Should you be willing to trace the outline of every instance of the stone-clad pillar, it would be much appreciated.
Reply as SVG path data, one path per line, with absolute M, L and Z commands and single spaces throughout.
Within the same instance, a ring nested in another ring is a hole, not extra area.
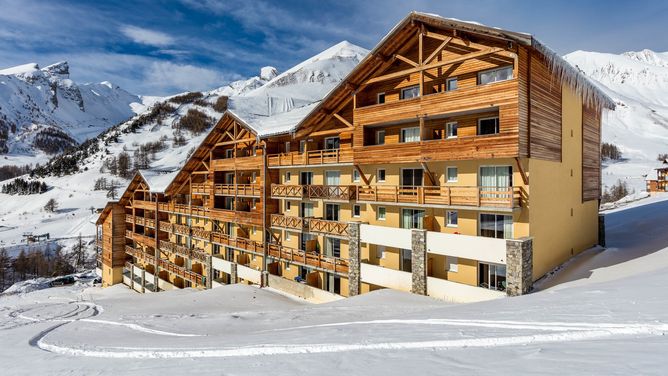
M 349 269 L 348 274 L 349 296 L 359 295 L 361 290 L 361 274 L 360 265 L 361 255 L 360 232 L 360 222 L 348 222 L 349 242 Z
M 230 284 L 234 284 L 237 283 L 237 264 L 235 263 L 231 263 L 230 280 Z
M 508 296 L 516 296 L 526 294 L 530 292 L 532 288 L 533 278 L 533 239 L 529 237 L 517 239 L 510 239 L 506 241 L 506 291 Z
M 211 290 L 212 286 L 213 276 L 212 257 L 211 255 L 207 255 L 206 258 L 206 266 L 207 270 L 206 277 L 206 288 Z
M 411 234 L 412 254 L 411 266 L 412 270 L 412 293 L 423 295 L 427 295 L 427 254 L 426 239 L 427 231 L 425 230 L 413 229 Z
M 601 247 L 606 247 L 606 243 L 605 222 L 605 215 L 599 214 L 598 219 L 598 245 L 603 246 Z

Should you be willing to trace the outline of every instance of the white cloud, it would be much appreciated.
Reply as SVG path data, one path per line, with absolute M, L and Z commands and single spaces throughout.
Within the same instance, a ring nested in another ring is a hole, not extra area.
M 155 61 L 145 70 L 144 74 L 143 81 L 149 85 L 157 92 L 174 92 L 179 90 L 196 91 L 211 89 L 221 86 L 226 82 L 239 77 L 227 77 L 220 72 L 214 70 L 187 64 L 176 64 L 171 62 L 161 61 Z
M 122 25 L 120 30 L 123 34 L 137 43 L 160 47 L 170 45 L 174 43 L 174 38 L 168 34 L 131 25 Z

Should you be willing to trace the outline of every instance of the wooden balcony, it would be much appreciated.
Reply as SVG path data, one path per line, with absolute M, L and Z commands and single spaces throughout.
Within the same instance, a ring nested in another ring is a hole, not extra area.
M 126 215 L 125 220 L 130 223 L 134 223 L 138 225 L 153 228 L 155 228 L 155 220 L 151 218 L 146 218 L 138 216 L 128 215 Z
M 181 204 L 164 203 L 159 205 L 159 210 L 163 212 L 195 216 L 205 218 L 256 226 L 262 226 L 262 213 L 253 210 L 249 211 L 239 211 L 204 207 L 202 206 L 192 206 Z
M 155 248 L 156 243 L 155 238 L 146 236 L 141 234 L 133 233 L 132 238 L 134 241 L 143 244 L 143 245 Z
M 507 189 L 500 189 L 484 187 L 432 186 L 392 186 L 381 185 L 377 186 L 357 186 L 357 200 L 360 202 L 409 204 L 471 207 L 476 208 L 499 208 L 512 209 L 520 206 L 521 192 L 520 187 L 511 187 Z
M 216 184 L 214 187 L 214 192 L 216 195 L 235 196 L 261 197 L 262 187 L 258 184 Z
M 239 249 L 244 250 L 258 254 L 262 254 L 264 250 L 264 247 L 262 243 L 250 239 L 238 237 L 232 237 L 226 234 L 219 232 L 211 232 L 211 242 L 225 246 L 231 247 Z
M 209 195 L 211 188 L 210 184 L 202 183 L 193 183 L 192 182 L 191 187 L 192 194 L 203 195 Z
M 156 206 L 156 202 L 134 199 L 132 202 L 132 207 L 137 208 L 148 210 L 155 210 Z
M 301 217 L 288 216 L 277 214 L 271 214 L 271 227 L 275 227 L 293 230 L 301 231 L 305 229 L 305 219 Z
M 288 198 L 303 199 L 301 198 L 318 199 L 334 200 L 343 201 L 349 201 L 355 198 L 356 189 L 354 185 L 290 185 L 272 184 L 271 189 L 271 194 L 273 198 Z
M 263 159 L 261 155 L 254 156 L 231 158 L 217 159 L 211 160 L 211 169 L 215 171 L 249 170 L 258 170 L 262 168 L 263 163 Z
M 353 156 L 352 149 L 348 148 L 341 149 L 317 150 L 304 152 L 304 153 L 295 152 L 267 155 L 267 167 L 272 168 L 302 166 L 333 165 L 342 164 L 351 164 L 353 160 Z
M 336 257 L 326 256 L 313 252 L 308 252 L 275 244 L 268 244 L 268 252 L 269 256 L 296 264 L 313 267 L 330 272 L 334 272 L 338 274 L 347 274 L 349 267 L 348 260 Z
M 197 273 L 163 259 L 158 258 L 157 263 L 160 271 L 165 270 L 172 274 L 189 281 L 195 285 L 203 285 L 203 276 Z M 126 246 L 126 253 L 130 254 L 145 263 L 150 264 L 155 264 L 156 260 L 154 256 L 140 251 L 132 247 Z
M 206 263 L 208 257 L 207 253 L 202 250 L 195 249 L 191 249 L 185 246 L 166 241 L 160 241 L 160 247 L 161 251 L 174 254 L 191 259 L 197 260 L 203 263 Z
M 355 124 L 369 125 L 374 124 L 390 123 L 409 119 L 413 120 L 425 114 L 432 116 L 449 113 L 458 113 L 486 108 L 497 107 L 505 105 L 517 105 L 518 99 L 518 79 L 512 79 L 506 81 L 437 93 L 410 99 L 394 101 L 357 108 L 354 111 Z
M 307 227 L 309 232 L 320 233 L 326 235 L 331 235 L 345 237 L 349 236 L 348 228 L 349 226 L 347 223 L 336 221 L 313 218 L 308 218 L 307 223 Z

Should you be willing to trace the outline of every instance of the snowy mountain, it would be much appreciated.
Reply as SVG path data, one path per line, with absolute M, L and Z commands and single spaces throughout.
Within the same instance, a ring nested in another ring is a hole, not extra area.
M 171 173 L 178 170 L 190 154 L 201 142 L 206 134 L 177 129 L 180 120 L 192 110 L 200 111 L 208 117 L 209 127 L 216 123 L 224 110 L 216 106 L 220 97 L 228 97 L 226 108 L 257 126 L 279 119 L 286 125 L 302 118 L 355 67 L 369 51 L 346 42 L 342 42 L 280 74 L 272 67 L 261 68 L 259 76 L 235 82 L 209 92 L 184 94 L 163 98 L 151 98 L 152 103 L 143 102 L 148 108 L 125 122 L 110 128 L 93 140 L 73 151 L 53 159 L 43 166 L 39 179 L 52 188 L 41 195 L 11 196 L 0 194 L 0 247 L 5 247 L 14 253 L 22 247 L 21 237 L 24 232 L 50 233 L 52 238 L 59 238 L 66 242 L 80 233 L 89 236 L 95 233 L 94 222 L 98 214 L 91 213 L 90 207 L 101 208 L 109 200 L 106 190 L 93 190 L 96 180 L 103 177 L 110 183 L 114 180 L 118 185 L 120 194 L 127 183 L 127 178 L 112 174 L 106 166 L 111 158 L 127 153 L 136 162 L 136 154 L 153 144 L 162 144 L 151 155 L 147 168 L 155 175 Z M 41 209 L 50 197 L 58 200 L 61 209 L 55 213 L 46 213 Z
M 603 182 L 609 186 L 619 179 L 624 179 L 637 190 L 645 189 L 644 175 L 650 173 L 657 163 L 657 154 L 668 153 L 668 53 L 659 53 L 649 50 L 636 52 L 626 52 L 619 55 L 604 53 L 577 51 L 565 56 L 566 60 L 580 68 L 583 72 L 596 81 L 618 104 L 617 109 L 608 113 L 603 120 L 603 141 L 615 144 L 622 150 L 625 160 L 617 163 L 607 163 L 603 171 Z
M 36 162 L 46 160 L 46 155 L 59 153 L 65 148 L 82 142 L 97 135 L 104 130 L 135 115 L 133 109 L 143 109 L 140 98 L 109 82 L 78 84 L 69 78 L 69 66 L 67 62 L 60 62 L 40 69 L 38 65 L 33 63 L 0 70 L 0 154 L 8 154 L 14 157 L 5 161 Z

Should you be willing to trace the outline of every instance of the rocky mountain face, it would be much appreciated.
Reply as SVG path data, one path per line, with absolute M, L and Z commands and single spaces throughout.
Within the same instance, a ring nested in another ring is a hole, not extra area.
M 93 137 L 109 127 L 125 120 L 134 115 L 132 104 L 141 102 L 140 98 L 108 82 L 77 84 L 69 78 L 69 66 L 67 62 L 60 62 L 43 68 L 34 63 L 0 70 L 0 153 L 17 155 L 56 154 L 68 147 Z

